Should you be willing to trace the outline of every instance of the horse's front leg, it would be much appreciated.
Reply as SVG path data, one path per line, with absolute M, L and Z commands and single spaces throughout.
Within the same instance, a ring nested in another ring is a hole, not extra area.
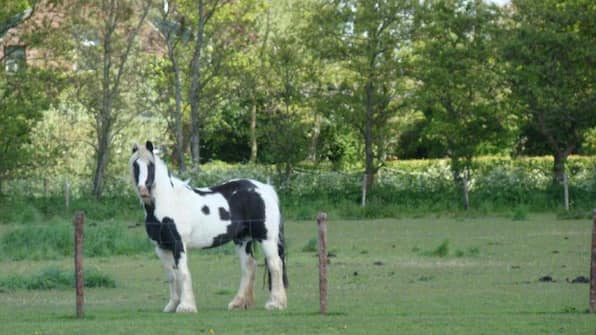
M 176 312 L 180 313 L 189 312 L 197 312 L 197 310 L 194 295 L 192 288 L 192 281 L 190 272 L 188 268 L 187 261 L 186 253 L 182 252 L 180 257 L 176 271 L 176 281 L 178 292 L 180 298 L 180 302 L 176 308 Z
M 178 305 L 180 301 L 178 285 L 177 286 L 176 266 L 175 262 L 174 257 L 171 251 L 163 249 L 156 247 L 156 252 L 162 262 L 164 269 L 166 273 L 166 279 L 168 283 L 170 296 L 169 301 L 165 307 L 164 306 L 163 312 L 175 312 Z

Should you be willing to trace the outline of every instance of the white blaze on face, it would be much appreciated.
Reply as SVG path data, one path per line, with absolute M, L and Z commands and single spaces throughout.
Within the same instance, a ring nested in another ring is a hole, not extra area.
M 152 155 L 150 152 L 141 148 L 137 148 L 130 160 L 131 162 L 131 170 L 134 183 L 140 197 L 145 200 L 151 198 L 151 188 L 154 182 L 155 174 L 155 166 Z
M 148 165 L 144 164 L 141 160 L 137 160 L 137 163 L 139 167 L 139 170 L 138 183 L 137 187 L 139 191 L 139 195 L 143 198 L 150 197 L 150 192 L 147 186 L 148 185 L 149 171 Z

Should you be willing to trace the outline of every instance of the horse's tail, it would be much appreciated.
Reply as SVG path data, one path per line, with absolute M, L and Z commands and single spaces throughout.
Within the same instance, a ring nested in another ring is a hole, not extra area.
M 284 288 L 288 288 L 289 284 L 288 280 L 287 271 L 285 247 L 284 227 L 283 223 L 280 218 L 279 236 L 278 247 L 278 253 L 281 259 L 282 263 L 282 275 Z
M 289 284 L 287 273 L 286 257 L 285 248 L 284 226 L 280 216 L 279 227 L 278 246 L 278 254 L 281 260 L 282 264 L 282 279 L 284 288 L 288 288 Z M 268 280 L 268 287 L 270 291 L 272 287 L 271 276 L 271 272 L 267 264 L 267 261 L 264 262 L 267 268 Z

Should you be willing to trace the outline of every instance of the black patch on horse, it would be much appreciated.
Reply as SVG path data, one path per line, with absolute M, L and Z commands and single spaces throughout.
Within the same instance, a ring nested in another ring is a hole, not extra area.
M 148 167 L 147 165 L 148 173 L 147 179 L 145 183 L 145 184 L 148 190 L 151 190 L 152 187 L 154 182 L 155 176 L 155 165 L 153 162 L 149 162 Z
M 231 197 L 237 192 L 241 190 L 250 190 L 254 191 L 257 187 L 249 180 L 241 179 L 239 180 L 235 180 L 211 187 L 207 190 L 203 190 L 195 188 L 192 188 L 194 192 L 202 196 L 215 194 L 220 193 L 229 203 Z
M 134 161 L 133 164 L 133 173 L 135 180 L 135 185 L 138 185 L 139 180 L 140 169 L 138 164 L 137 161 Z
M 231 222 L 226 228 L 226 232 L 215 237 L 210 247 L 215 247 L 231 241 L 238 245 L 248 240 L 254 240 L 261 241 L 267 238 L 267 230 L 265 226 L 265 204 L 260 194 L 256 192 L 256 186 L 248 180 L 236 180 L 210 188 L 210 194 L 220 193 L 227 200 L 229 207 L 229 212 L 220 207 L 220 218 L 223 220 L 231 220 Z M 205 194 L 208 192 L 194 190 L 199 194 Z
M 226 221 L 231 219 L 230 213 L 224 208 L 220 206 L 219 211 L 220 218 L 222 221 Z
M 201 210 L 205 215 L 209 215 L 210 214 L 210 210 L 208 206 L 204 205 Z
M 146 231 L 150 239 L 156 242 L 161 249 L 172 251 L 176 266 L 178 266 L 179 260 L 184 250 L 183 244 L 180 236 L 176 228 L 175 222 L 170 217 L 164 217 L 161 223 L 154 215 L 155 206 L 152 204 L 145 204 L 146 216 L 145 225 Z
M 253 250 L 253 243 L 254 242 L 250 241 L 246 243 L 245 249 L 245 253 L 249 255 L 254 255 Z

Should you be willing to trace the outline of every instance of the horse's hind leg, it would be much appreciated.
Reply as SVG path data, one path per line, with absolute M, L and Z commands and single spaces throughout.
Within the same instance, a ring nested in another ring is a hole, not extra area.
M 262 248 L 266 258 L 267 265 L 270 271 L 271 285 L 270 299 L 266 302 L 265 308 L 269 310 L 274 309 L 285 309 L 287 306 L 287 298 L 283 280 L 283 265 L 281 257 L 279 255 L 277 241 L 269 240 L 262 241 Z
M 241 269 L 241 275 L 242 275 L 238 292 L 232 301 L 228 305 L 228 310 L 239 309 L 246 309 L 254 305 L 254 290 L 256 267 L 256 262 L 252 254 L 251 247 L 252 241 L 245 241 L 245 242 L 235 246 L 240 259 Z
M 163 312 L 175 312 L 180 300 L 177 284 L 176 273 L 176 267 L 173 255 L 171 251 L 162 249 L 156 246 L 156 252 L 163 264 L 166 275 L 167 281 L 169 285 L 170 297 L 168 304 L 164 307 Z

